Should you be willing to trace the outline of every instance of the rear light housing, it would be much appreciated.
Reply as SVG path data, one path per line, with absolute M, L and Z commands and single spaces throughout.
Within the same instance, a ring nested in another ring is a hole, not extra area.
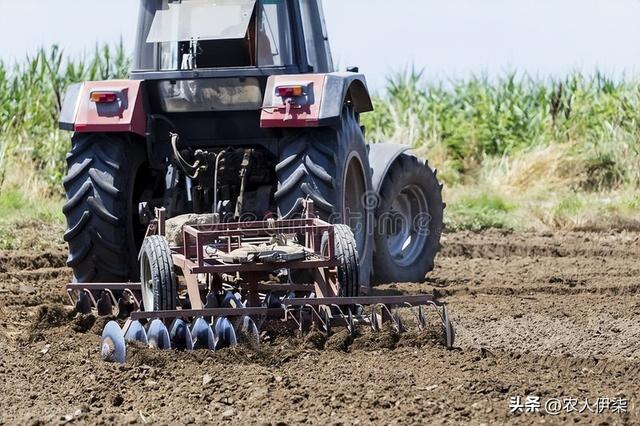
M 286 86 L 281 86 L 277 87 L 276 91 L 278 96 L 284 98 L 300 97 L 304 95 L 304 87 L 301 85 L 290 85 Z
M 113 103 L 118 100 L 118 94 L 114 92 L 102 91 L 95 91 L 90 94 L 90 98 L 91 102 L 98 104 L 104 104 Z

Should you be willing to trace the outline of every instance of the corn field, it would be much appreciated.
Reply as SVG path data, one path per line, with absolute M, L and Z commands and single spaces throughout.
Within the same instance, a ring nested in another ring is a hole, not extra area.
M 555 151 L 550 157 L 556 164 L 543 164 L 538 175 L 526 179 L 545 179 L 547 165 L 562 182 L 568 182 L 581 190 L 592 191 L 625 186 L 640 187 L 640 82 L 633 80 L 615 81 L 599 74 L 592 76 L 572 75 L 562 80 L 545 81 L 512 75 L 497 79 L 480 78 L 438 83 L 425 83 L 420 72 L 408 71 L 389 77 L 386 93 L 373 100 L 377 111 L 363 116 L 368 138 L 374 142 L 391 141 L 410 145 L 440 168 L 442 178 L 451 186 L 475 181 L 480 177 L 494 174 L 502 170 L 513 175 L 515 167 L 524 169 L 523 158 L 542 158 L 540 152 Z M 57 130 L 57 118 L 66 86 L 74 82 L 126 77 L 131 61 L 122 43 L 115 47 L 97 47 L 92 56 L 78 59 L 66 57 L 60 48 L 43 49 L 12 68 L 0 62 L 0 189 L 12 164 L 27 169 L 55 196 L 60 195 L 65 155 L 69 147 L 68 134 Z
M 590 76 L 575 74 L 561 80 L 538 80 L 513 74 L 496 80 L 481 78 L 433 84 L 424 83 L 420 72 L 410 71 L 396 75 L 388 80 L 387 95 L 375 100 L 376 114 L 364 117 L 369 139 L 376 141 L 388 140 L 410 145 L 434 160 L 451 184 L 475 180 L 485 165 L 495 165 L 497 159 L 505 161 L 537 150 L 553 147 L 563 151 L 567 174 L 580 174 L 578 185 L 585 190 L 602 190 L 623 185 L 640 186 L 640 81 L 623 80 L 615 81 L 601 74 Z
M 126 77 L 131 61 L 121 43 L 114 48 L 107 46 L 97 47 L 93 55 L 88 58 L 73 59 L 65 56 L 63 50 L 55 46 L 49 50 L 41 49 L 32 56 L 27 56 L 23 62 L 11 67 L 0 61 L 0 187 L 1 189 L 11 164 L 20 168 L 30 167 L 37 177 L 48 185 L 52 194 L 60 194 L 59 184 L 64 172 L 64 158 L 69 145 L 68 134 L 58 131 L 57 120 L 65 90 L 69 84 L 82 81 L 121 78 Z

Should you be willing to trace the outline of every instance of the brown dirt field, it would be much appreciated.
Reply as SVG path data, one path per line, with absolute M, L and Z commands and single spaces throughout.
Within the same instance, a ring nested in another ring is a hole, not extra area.
M 317 335 L 302 339 L 279 337 L 266 342 L 257 351 L 244 348 L 215 352 L 159 352 L 137 347 L 130 348 L 128 364 L 121 366 L 101 362 L 98 355 L 98 337 L 103 321 L 69 316 L 63 287 L 71 275 L 65 267 L 64 246 L 46 253 L 0 252 L 0 424 L 125 424 L 129 423 L 346 424 L 416 424 L 435 423 L 512 424 L 549 423 L 640 424 L 640 320 L 640 234 L 626 233 L 612 235 L 583 233 L 549 234 L 515 234 L 493 231 L 479 234 L 461 233 L 447 235 L 437 269 L 424 284 L 401 284 L 382 287 L 378 292 L 437 292 L 449 305 L 458 330 L 457 349 L 449 351 L 428 338 L 411 333 L 403 336 L 362 334 L 352 342 L 339 332 L 325 343 Z M 508 397 L 529 395 L 547 398 L 574 398 L 625 397 L 631 401 L 628 414 L 511 415 Z

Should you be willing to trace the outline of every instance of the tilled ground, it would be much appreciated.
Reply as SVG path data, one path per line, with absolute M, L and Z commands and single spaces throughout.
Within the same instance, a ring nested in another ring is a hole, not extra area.
M 367 330 L 353 342 L 340 332 L 325 343 L 317 335 L 302 339 L 279 337 L 263 344 L 259 350 L 242 349 L 193 353 L 157 352 L 133 346 L 126 366 L 102 363 L 98 356 L 98 335 L 103 323 L 92 318 L 72 318 L 64 306 L 66 302 L 63 286 L 68 280 L 64 249 L 47 253 L 7 252 L 0 255 L 0 423 L 162 423 L 322 424 L 511 423 L 565 423 L 640 424 L 640 320 L 640 234 L 513 234 L 489 232 L 447 234 L 438 267 L 425 284 L 401 284 L 383 287 L 379 292 L 437 292 L 450 306 L 458 331 L 457 349 L 449 352 L 432 339 L 411 333 L 399 337 L 389 333 L 372 336 Z M 576 398 L 580 410 L 586 397 L 593 404 L 598 397 L 629 399 L 630 405 L 627 414 L 562 413 L 558 416 L 538 414 L 510 415 L 509 397 L 540 396 L 541 400 Z

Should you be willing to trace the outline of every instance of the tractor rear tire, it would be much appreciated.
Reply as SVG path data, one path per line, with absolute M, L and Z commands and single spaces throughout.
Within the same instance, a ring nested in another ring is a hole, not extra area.
M 66 203 L 63 208 L 67 221 L 67 230 L 64 235 L 64 240 L 68 243 L 69 249 L 68 266 L 72 268 L 76 282 L 127 282 L 138 277 L 137 250 L 134 234 L 134 216 L 137 209 L 134 205 L 133 194 L 137 172 L 146 157 L 144 149 L 129 138 L 128 135 L 99 133 L 76 133 L 72 139 L 72 148 L 67 157 L 68 173 L 63 182 L 66 193 Z
M 426 162 L 408 154 L 402 154 L 391 166 L 380 191 L 376 225 L 374 257 L 375 272 L 374 279 L 375 284 L 403 282 L 423 282 L 427 274 L 433 270 L 436 256 L 440 249 L 440 241 L 443 228 L 443 216 L 445 205 L 442 198 L 442 187 L 437 178 L 437 173 Z
M 307 129 L 295 132 L 284 140 L 281 146 L 280 162 L 276 167 L 279 185 L 275 195 L 280 219 L 300 218 L 303 212 L 303 201 L 308 198 L 313 200 L 317 216 L 321 219 L 333 224 L 346 224 L 353 230 L 360 261 L 360 280 L 362 285 L 368 286 L 370 281 L 373 244 L 372 238 L 374 203 L 370 202 L 369 197 L 372 186 L 368 152 L 363 133 L 352 108 L 344 107 L 340 124 L 334 127 Z

